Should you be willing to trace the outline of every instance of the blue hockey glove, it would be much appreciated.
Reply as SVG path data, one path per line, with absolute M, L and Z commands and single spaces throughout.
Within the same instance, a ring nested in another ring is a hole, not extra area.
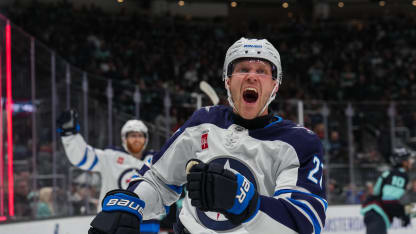
M 79 132 L 80 130 L 80 126 L 78 120 L 78 114 L 75 110 L 71 109 L 72 110 L 68 110 L 61 113 L 57 120 L 57 125 L 58 129 L 57 130 L 61 135 L 62 136 L 68 136 Z
M 140 234 L 140 223 L 142 220 L 145 203 L 134 193 L 127 190 L 117 189 L 118 190 L 113 190 L 107 193 L 102 203 L 102 211 L 95 217 L 91 223 L 91 227 L 88 232 L 88 234 Z
M 215 163 L 208 164 L 198 161 L 198 163 L 190 168 L 187 175 L 187 185 L 188 195 L 191 200 L 191 204 L 203 211 L 215 211 L 223 214 L 233 223 L 237 225 L 250 220 L 257 212 L 259 208 L 259 196 L 253 184 L 242 175 L 238 173 L 236 174 L 220 165 Z M 191 160 L 190 162 L 195 162 L 195 160 Z

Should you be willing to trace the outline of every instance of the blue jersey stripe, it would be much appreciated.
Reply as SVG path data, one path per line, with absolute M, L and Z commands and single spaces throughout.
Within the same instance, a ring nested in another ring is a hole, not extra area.
M 170 206 L 164 206 L 165 210 L 165 213 L 168 214 L 169 214 L 170 210 Z
M 296 205 L 306 212 L 307 214 L 311 219 L 312 220 L 315 231 L 315 234 L 320 234 L 321 230 L 321 228 L 316 216 L 314 214 L 307 205 L 301 202 L 291 198 L 288 198 L 288 200 L 292 202 L 292 203 Z
M 82 159 L 81 160 L 77 165 L 76 163 L 76 167 L 80 167 L 86 163 L 88 154 L 88 149 L 86 146 L 85 152 Z
M 273 116 L 277 118 L 277 120 L 271 123 L 270 123 L 263 128 L 267 128 L 282 121 L 283 119 L 282 118 L 278 116 Z
M 279 190 L 274 193 L 274 196 L 278 196 L 282 194 L 289 193 L 297 193 L 306 195 L 315 197 L 322 201 L 325 207 L 325 211 L 327 210 L 328 204 L 326 200 L 319 196 L 315 194 L 303 192 L 297 190 L 285 189 L 281 189 L 283 190 Z
M 94 160 L 92 164 L 88 169 L 88 171 L 92 170 L 96 165 L 98 162 L 98 158 L 96 154 L 94 156 Z
M 260 211 L 266 214 L 273 219 L 282 224 L 295 231 L 299 232 L 298 224 L 302 224 L 304 226 L 308 226 L 304 223 L 308 223 L 308 220 L 295 208 L 286 201 L 282 199 L 275 199 L 270 197 L 259 195 L 260 203 Z M 309 233 L 313 231 L 311 229 Z M 291 215 L 287 215 L 290 213 Z
M 315 210 L 319 217 L 322 224 L 323 226 L 325 223 L 326 217 L 325 210 L 324 206 L 318 200 L 313 197 L 306 195 L 298 193 L 293 193 L 291 197 L 292 198 L 296 200 L 310 204 L 314 210 Z
M 182 186 L 171 185 L 167 185 L 169 188 L 178 194 L 181 194 L 183 189 Z

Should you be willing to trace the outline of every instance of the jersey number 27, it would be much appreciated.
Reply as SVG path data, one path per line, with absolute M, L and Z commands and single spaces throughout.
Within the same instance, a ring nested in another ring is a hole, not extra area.
M 321 168 L 323 169 L 323 163 L 321 163 L 320 159 L 316 156 L 315 155 L 313 159 L 314 167 L 311 171 L 310 171 L 308 175 L 308 179 L 315 183 L 316 185 L 319 182 L 320 187 L 322 188 L 322 184 L 323 170 L 320 170 Z

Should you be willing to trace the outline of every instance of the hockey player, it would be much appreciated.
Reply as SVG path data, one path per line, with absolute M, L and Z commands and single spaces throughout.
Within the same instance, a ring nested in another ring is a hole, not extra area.
M 409 178 L 407 172 L 412 168 L 412 159 L 410 159 L 410 153 L 404 148 L 397 148 L 393 150 L 391 158 L 392 163 L 394 167 L 390 170 L 385 172 L 379 177 L 373 190 L 373 194 L 363 205 L 361 212 L 364 216 L 364 222 L 366 226 L 366 234 L 386 234 L 394 217 L 402 219 L 402 226 L 406 226 L 410 224 L 410 216 L 405 213 L 405 208 L 399 201 L 403 195 L 404 195 Z
M 164 207 L 170 205 L 178 199 L 185 185 L 188 191 L 174 229 L 176 233 L 320 233 L 324 226 L 327 205 L 323 177 L 323 150 L 319 138 L 310 130 L 271 114 L 268 109 L 269 104 L 275 97 L 282 80 L 282 72 L 279 52 L 266 40 L 241 38 L 228 49 L 225 59 L 223 76 L 230 106 L 217 106 L 205 107 L 196 111 L 180 129 L 176 131 L 154 158 L 152 168 L 146 171 L 144 176 L 131 182 L 128 191 L 120 190 L 108 192 L 103 202 L 103 211 L 97 215 L 91 224 L 89 234 L 119 234 L 123 233 L 134 234 L 139 233 L 140 222 L 165 212 Z
M 88 145 L 79 133 L 80 127 L 78 121 L 78 113 L 74 110 L 70 110 L 62 113 L 57 120 L 58 127 L 58 131 L 61 135 L 61 139 L 67 156 L 70 162 L 75 166 L 83 170 L 97 172 L 101 174 L 102 181 L 99 201 L 102 201 L 106 193 L 111 190 L 118 189 L 127 189 L 129 183 L 132 177 L 140 174 L 140 169 L 145 165 L 150 166 L 154 153 L 145 151 L 148 141 L 148 129 L 142 121 L 138 120 L 130 120 L 125 123 L 121 130 L 121 136 L 123 149 L 109 149 L 101 150 Z M 159 229 L 159 220 L 147 221 L 142 227 L 142 233 L 158 233 Z

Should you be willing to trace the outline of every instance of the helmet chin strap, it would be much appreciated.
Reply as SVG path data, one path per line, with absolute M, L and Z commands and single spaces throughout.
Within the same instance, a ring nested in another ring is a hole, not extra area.
M 261 110 L 256 116 L 257 117 L 259 117 L 266 109 L 271 102 L 275 99 L 277 91 L 276 93 L 276 91 L 278 87 L 279 83 L 277 81 L 276 84 L 271 93 L 267 102 Z M 231 107 L 236 110 L 236 113 L 239 113 L 238 109 L 236 107 L 233 102 L 230 89 L 228 83 L 226 82 L 230 79 L 226 77 L 225 82 L 228 97 L 227 99 Z
M 276 84 L 273 89 L 271 93 L 267 102 L 262 109 L 257 115 L 256 117 L 259 117 L 266 109 L 271 102 L 275 99 L 277 91 L 276 93 L 276 91 L 278 87 L 278 83 L 276 81 Z
M 227 96 L 228 96 L 227 100 L 232 108 L 236 110 L 236 113 L 239 113 L 238 109 L 235 106 L 233 102 L 230 89 L 228 83 L 229 78 L 227 77 L 225 80 L 225 84 L 227 92 Z

